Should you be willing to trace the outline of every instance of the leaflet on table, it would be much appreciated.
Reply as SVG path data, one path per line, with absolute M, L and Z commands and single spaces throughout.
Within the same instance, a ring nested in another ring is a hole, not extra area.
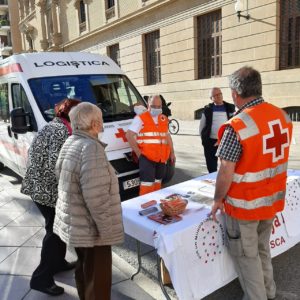
M 169 216 L 165 215 L 162 211 L 148 216 L 148 218 L 159 223 L 166 225 L 175 223 L 182 220 L 182 217 L 178 216 L 179 215 L 173 216 Z

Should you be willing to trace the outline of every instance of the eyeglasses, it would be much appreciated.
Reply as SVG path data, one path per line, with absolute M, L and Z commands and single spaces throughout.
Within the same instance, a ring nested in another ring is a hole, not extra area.
M 212 95 L 211 98 L 213 98 L 218 97 L 222 95 L 222 93 L 217 93 L 219 94 Z

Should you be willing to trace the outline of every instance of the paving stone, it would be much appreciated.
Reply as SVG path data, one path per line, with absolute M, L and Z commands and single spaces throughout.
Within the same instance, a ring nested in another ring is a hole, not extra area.
M 5 260 L 0 263 L 0 274 L 16 275 L 27 276 L 31 276 L 32 273 L 37 266 L 40 260 L 40 248 L 21 247 L 10 255 Z
M 22 276 L 0 275 L 0 290 L 1 300 L 19 300 L 23 299 L 23 296 L 27 294 L 30 290 L 29 284 L 30 278 L 31 277 L 26 276 Z
M 3 227 L 0 231 L 0 245 L 3 246 L 20 246 L 23 244 L 39 231 L 41 229 L 38 227 Z

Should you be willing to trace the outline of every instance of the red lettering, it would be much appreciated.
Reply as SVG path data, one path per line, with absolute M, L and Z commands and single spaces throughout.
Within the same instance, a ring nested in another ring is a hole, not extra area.
M 285 240 L 283 236 L 279 237 L 281 238 L 276 238 L 275 240 L 271 240 L 270 243 L 270 245 L 271 249 L 275 249 L 273 248 L 278 247 L 285 243 Z
M 282 226 L 281 225 L 280 221 L 277 215 L 276 214 L 273 222 L 271 235 L 272 234 L 276 233 L 275 232 L 275 228 L 280 227 L 278 226 Z
M 279 227 L 281 224 L 277 215 L 276 215 L 274 219 L 274 222 L 273 223 L 275 227 Z
M 271 249 L 274 249 L 275 248 L 275 244 L 273 240 L 272 241 L 271 239 L 270 244 Z

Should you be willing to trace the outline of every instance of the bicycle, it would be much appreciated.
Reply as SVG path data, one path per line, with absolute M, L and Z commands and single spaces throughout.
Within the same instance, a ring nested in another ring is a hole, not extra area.
M 175 119 L 169 119 L 168 126 L 168 127 L 170 134 L 174 135 L 178 133 L 179 129 L 179 122 Z
M 178 133 L 179 129 L 179 122 L 175 119 L 174 118 L 170 119 L 171 114 L 171 110 L 169 107 L 171 104 L 171 102 L 166 102 L 162 95 L 160 95 L 160 96 L 162 100 L 162 104 L 163 114 L 167 116 L 168 118 L 168 129 L 170 133 L 170 134 L 174 135 Z

